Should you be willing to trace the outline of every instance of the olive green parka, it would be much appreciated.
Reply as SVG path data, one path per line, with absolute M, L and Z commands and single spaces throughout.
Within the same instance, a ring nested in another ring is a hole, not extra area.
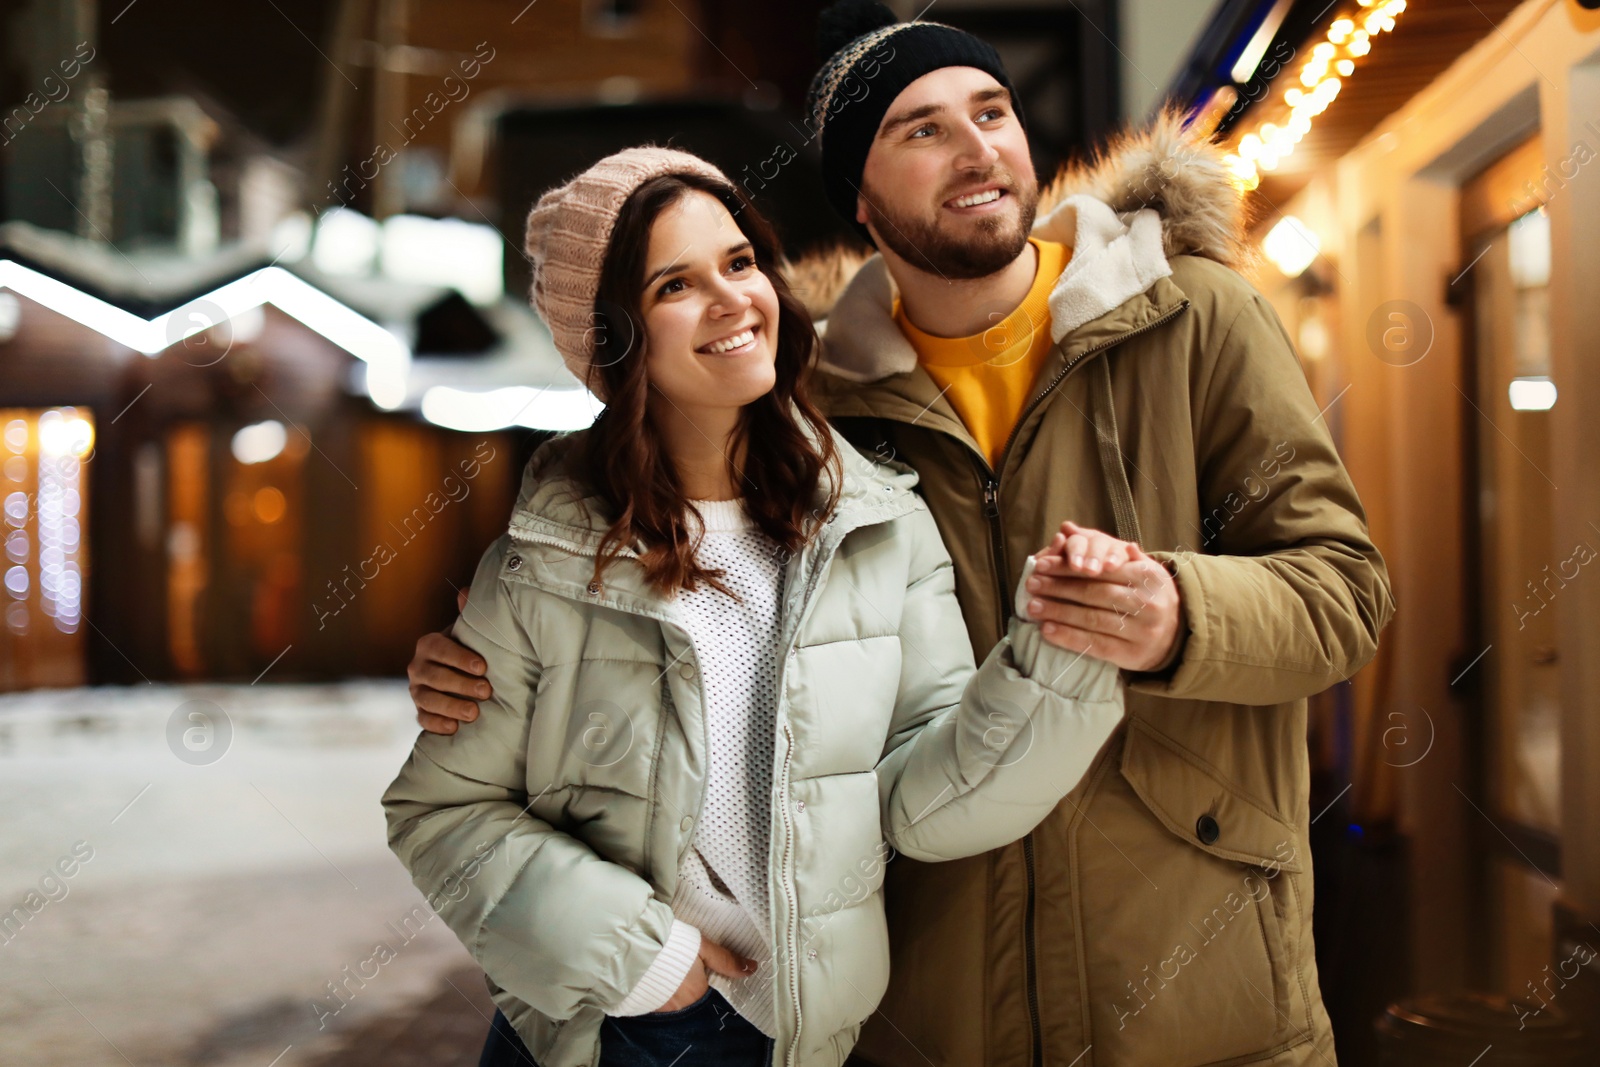
M 974 654 L 981 660 L 1007 630 L 1011 591 L 1029 553 L 1068 519 L 1137 541 L 1174 571 L 1181 598 L 1182 646 L 1171 670 L 1130 678 L 1126 719 L 1081 785 L 1022 841 L 966 860 L 933 866 L 902 857 L 890 865 L 886 888 L 894 965 L 884 1003 L 867 1026 L 856 1055 L 877 1067 L 1177 1067 L 1333 1063 L 1332 1033 L 1320 997 L 1313 951 L 1306 698 L 1347 679 L 1371 658 L 1393 606 L 1384 564 L 1369 538 L 1362 508 L 1277 315 L 1239 273 L 1242 203 L 1215 150 L 1182 130 L 1181 117 L 1170 115 L 1050 187 L 1034 234 L 1072 246 L 1072 259 L 1052 296 L 1049 328 L 1058 344 L 997 466 L 992 468 L 892 321 L 893 284 L 881 259 L 801 262 L 790 275 L 816 312 L 827 313 L 822 400 L 835 425 L 862 448 L 910 464 L 951 555 Z

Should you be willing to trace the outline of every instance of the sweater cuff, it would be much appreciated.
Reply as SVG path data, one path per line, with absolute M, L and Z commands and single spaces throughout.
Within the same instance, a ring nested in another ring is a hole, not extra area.
M 701 943 L 701 933 L 696 927 L 674 918 L 665 944 L 648 969 L 628 995 L 610 1014 L 617 1016 L 641 1015 L 658 1010 L 673 996 L 684 980 L 697 959 Z
M 1016 617 L 1026 622 L 1034 622 L 1028 612 L 1028 604 L 1032 597 L 1027 590 L 1027 583 L 1035 572 L 1037 560 L 1035 556 L 1029 555 L 1025 561 L 1024 567 L 1015 590 L 1013 610 Z
M 1027 603 L 1031 598 L 1025 587 L 1035 568 L 1035 557 L 1028 556 L 1015 593 L 1014 616 L 1010 622 L 1008 637 L 1013 662 L 1021 674 L 1067 698 L 1089 701 L 1108 701 L 1116 698 L 1121 678 L 1120 671 L 1111 664 L 1088 654 L 1068 651 L 1046 641 L 1038 625 L 1027 612 Z

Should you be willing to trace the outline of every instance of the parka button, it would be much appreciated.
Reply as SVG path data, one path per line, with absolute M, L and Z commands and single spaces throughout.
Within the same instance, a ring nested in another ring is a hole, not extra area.
M 809 949 L 807 955 L 808 959 L 816 959 L 818 955 L 817 950 L 813 949 Z
M 680 823 L 681 831 L 688 832 L 693 824 L 693 818 L 689 816 L 684 816 Z
M 600 591 L 601 587 L 599 581 L 592 581 L 586 586 L 587 592 L 591 595 L 597 595 Z
M 1197 819 L 1196 830 L 1197 837 L 1203 844 L 1210 845 L 1216 842 L 1220 835 L 1220 827 L 1215 818 L 1209 814 L 1204 814 Z
M 512 555 L 507 562 L 508 569 L 514 571 L 520 569 L 523 561 L 520 556 Z
M 796 808 L 797 812 L 803 813 L 805 810 L 805 800 L 799 800 L 796 804 Z
M 693 665 L 689 664 L 683 664 L 680 668 L 680 675 L 686 680 L 692 680 L 695 675 L 695 669 Z

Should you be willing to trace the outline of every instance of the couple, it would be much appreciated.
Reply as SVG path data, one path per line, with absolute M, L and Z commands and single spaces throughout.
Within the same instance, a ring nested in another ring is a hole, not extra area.
M 391 843 L 429 898 L 451 877 L 473 880 L 441 913 L 483 964 L 499 1007 L 482 1062 L 562 1067 L 668 1063 L 911 1064 L 1191 1065 L 1333 1062 L 1312 952 L 1306 697 L 1346 678 L 1370 658 L 1394 605 L 1359 505 L 1275 313 L 1237 274 L 1241 206 L 1216 153 L 1169 116 L 1090 172 L 1062 175 L 1041 197 L 1012 86 L 993 49 L 963 32 L 855 3 L 825 14 L 828 54 L 809 99 L 830 199 L 878 248 L 866 263 L 800 264 L 786 272 L 826 319 L 822 346 L 779 272 L 770 230 L 713 167 L 683 153 L 641 148 L 613 156 L 541 199 L 528 220 L 536 302 L 568 364 L 609 406 L 591 429 L 549 442 L 533 459 L 508 533 L 486 553 L 452 636 L 422 640 L 410 674 L 425 734 L 386 797 Z

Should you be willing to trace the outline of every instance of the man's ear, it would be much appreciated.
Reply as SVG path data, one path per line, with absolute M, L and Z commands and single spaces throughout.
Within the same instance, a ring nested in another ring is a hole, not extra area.
M 864 194 L 858 193 L 855 217 L 855 221 L 861 225 L 866 226 L 869 221 L 869 216 Z

